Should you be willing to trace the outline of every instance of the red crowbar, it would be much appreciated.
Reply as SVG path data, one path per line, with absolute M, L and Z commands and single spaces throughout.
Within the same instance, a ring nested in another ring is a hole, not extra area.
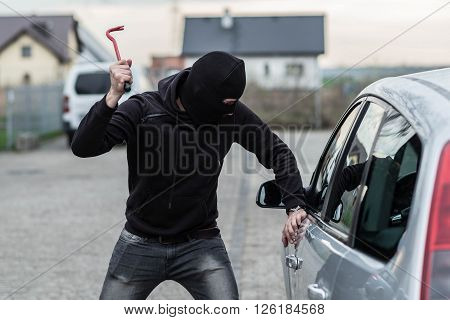
M 111 28 L 106 31 L 106 36 L 113 44 L 117 59 L 119 61 L 121 60 L 121 56 L 120 53 L 116 40 L 111 36 L 110 32 L 120 31 L 124 30 L 124 26 L 116 26 L 118 27 Z M 129 82 L 125 82 L 124 86 L 124 90 L 125 92 L 129 92 L 131 89 L 131 85 Z

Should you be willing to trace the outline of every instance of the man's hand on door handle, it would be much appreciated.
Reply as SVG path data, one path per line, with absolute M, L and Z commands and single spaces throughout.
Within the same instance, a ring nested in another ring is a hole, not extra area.
M 289 243 L 294 244 L 297 246 L 299 242 L 304 238 L 306 230 L 307 224 L 307 214 L 302 208 L 297 210 L 289 213 L 288 217 L 282 232 L 282 241 L 284 246 L 287 247 Z

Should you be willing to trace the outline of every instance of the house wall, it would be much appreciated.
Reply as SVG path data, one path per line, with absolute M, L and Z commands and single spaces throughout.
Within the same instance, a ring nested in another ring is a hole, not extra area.
M 30 84 L 34 85 L 39 84 L 52 83 L 63 80 L 70 66 L 67 64 L 61 64 L 55 55 L 43 45 L 26 34 L 24 34 L 6 48 L 0 52 L 0 87 L 20 85 L 24 83 L 24 77 L 27 73 L 30 77 Z M 26 45 L 31 46 L 31 57 L 22 57 L 22 47 Z M 73 48 L 77 49 L 74 36 L 69 36 L 69 45 Z
M 76 36 L 74 30 L 71 30 L 68 35 L 68 49 L 67 47 L 69 57 L 69 61 L 61 65 L 62 70 L 62 80 L 66 80 L 65 79 L 69 71 L 73 64 L 74 64 L 78 61 L 79 63 L 78 57 L 79 59 L 80 55 L 78 52 L 78 46 Z M 89 62 L 82 58 L 82 60 L 84 62 Z M 94 60 L 90 60 L 92 61 L 96 61 L 96 59 Z M 61 80 L 61 79 L 57 79 L 57 80 Z
M 313 56 L 300 56 L 274 57 L 270 56 L 250 57 L 240 56 L 245 62 L 247 78 L 248 83 L 253 82 L 264 88 L 269 89 L 279 88 L 293 89 L 297 88 L 310 90 L 318 87 L 321 82 L 320 70 L 318 64 L 317 57 Z M 188 57 L 185 61 L 186 67 L 190 66 L 200 57 Z

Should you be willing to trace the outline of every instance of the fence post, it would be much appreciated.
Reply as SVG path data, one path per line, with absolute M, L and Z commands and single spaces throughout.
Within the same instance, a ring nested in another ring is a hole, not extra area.
M 46 129 L 50 127 L 49 122 L 51 118 L 51 114 L 49 104 L 49 96 L 51 91 L 49 85 L 44 85 L 43 88 L 43 92 L 41 92 L 41 94 L 43 93 L 42 100 L 41 98 L 42 103 L 40 104 L 39 109 L 37 113 L 39 116 L 40 123 L 39 124 L 39 135 L 42 135 L 46 130 Z
M 14 119 L 14 112 L 15 94 L 14 90 L 10 88 L 7 89 L 6 110 L 6 132 L 7 140 L 6 145 L 7 149 L 11 149 L 13 147 L 14 133 L 14 127 L 13 123 Z

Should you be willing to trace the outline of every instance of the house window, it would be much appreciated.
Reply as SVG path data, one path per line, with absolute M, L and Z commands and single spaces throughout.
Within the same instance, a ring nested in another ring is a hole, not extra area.
M 303 75 L 303 65 L 298 63 L 290 63 L 286 65 L 286 75 L 289 76 L 299 77 Z
M 21 49 L 21 53 L 22 57 L 26 58 L 31 57 L 31 46 L 27 45 L 23 45 Z
M 270 72 L 270 67 L 268 63 L 265 63 L 264 66 L 264 74 L 266 77 L 269 76 Z

